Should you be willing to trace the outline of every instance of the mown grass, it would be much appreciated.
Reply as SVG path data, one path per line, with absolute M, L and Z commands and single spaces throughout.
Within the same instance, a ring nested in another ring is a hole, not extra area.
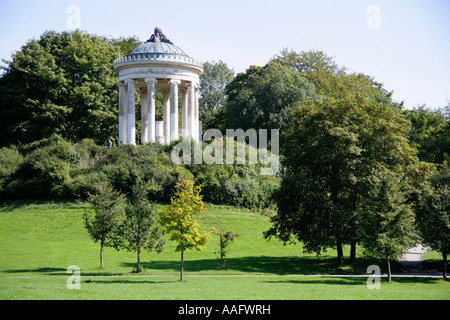
M 203 252 L 189 251 L 185 253 L 185 281 L 178 282 L 180 254 L 174 252 L 175 244 L 168 242 L 163 253 L 145 253 L 141 255 L 144 271 L 138 274 L 134 273 L 136 261 L 135 253 L 107 248 L 104 253 L 104 268 L 99 268 L 99 245 L 92 242 L 83 226 L 82 214 L 90 205 L 84 204 L 21 201 L 0 206 L 0 299 L 7 299 L 448 299 L 450 295 L 450 284 L 439 279 L 395 278 L 392 284 L 383 284 L 381 290 L 368 290 L 365 284 L 366 278 L 334 278 L 285 276 L 295 274 L 311 275 L 332 274 L 365 274 L 368 265 L 377 264 L 384 270 L 384 262 L 371 260 L 359 255 L 356 263 L 336 266 L 335 250 L 330 250 L 318 257 L 314 254 L 304 254 L 300 245 L 286 245 L 275 239 L 267 242 L 261 234 L 270 227 L 269 218 L 253 211 L 222 206 L 209 205 L 202 216 L 202 228 L 209 230 L 211 226 L 235 231 L 240 235 L 231 246 L 226 270 L 219 270 L 218 238 L 215 234 Z M 68 275 L 66 268 L 71 265 L 80 266 L 82 278 L 81 290 L 69 290 L 66 285 Z M 222 275 L 243 275 L 247 276 L 226 277 Z
M 63 277 L 13 278 L 2 278 L 0 282 L 1 299 L 41 299 L 60 300 L 64 299 L 117 300 L 129 299 L 162 300 L 313 300 L 376 300 L 449 299 L 449 284 L 442 279 L 416 278 L 396 278 L 393 283 L 388 283 L 383 279 L 379 290 L 366 288 L 366 278 L 338 278 L 287 276 L 264 276 L 244 277 L 234 276 L 230 277 L 222 276 L 190 276 L 186 277 L 184 281 L 180 282 L 177 276 L 138 276 L 100 277 L 84 276 L 80 285 L 80 290 L 69 290 L 66 286 L 67 279 Z

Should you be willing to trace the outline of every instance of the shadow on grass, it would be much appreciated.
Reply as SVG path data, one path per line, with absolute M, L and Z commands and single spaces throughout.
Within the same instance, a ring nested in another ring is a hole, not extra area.
M 82 283 L 85 284 L 91 284 L 89 283 L 96 284 L 144 284 L 142 283 L 151 284 L 175 283 L 179 282 L 178 278 L 174 276 L 174 279 L 170 281 L 154 280 L 152 280 L 147 277 L 133 277 L 132 279 L 128 278 L 119 278 L 91 279 L 83 280 Z
M 308 275 L 327 274 L 334 275 L 343 274 L 347 275 L 356 274 L 366 274 L 367 266 L 381 262 L 366 258 L 360 258 L 355 262 L 351 264 L 337 265 L 336 258 L 326 257 L 298 257 L 249 256 L 249 257 L 227 258 L 225 274 L 231 274 L 234 272 L 242 273 L 283 275 L 292 274 L 303 274 Z M 194 273 L 212 271 L 215 273 L 219 270 L 219 259 L 203 259 L 201 260 L 185 260 L 184 267 L 184 271 Z M 150 273 L 154 270 L 180 271 L 180 260 L 169 260 L 167 261 L 159 260 L 142 263 L 142 267 Z M 122 266 L 130 268 L 134 268 L 136 264 L 131 262 L 123 262 Z M 383 265 L 380 266 L 383 271 Z
M 3 272 L 15 274 L 30 273 L 37 275 L 70 275 L 67 273 L 67 269 L 62 268 L 48 267 L 40 267 L 42 268 L 28 269 L 22 269 L 6 270 Z
M 442 273 L 444 268 L 444 264 L 443 259 L 425 259 L 427 260 L 423 260 L 424 267 L 428 269 L 432 269 L 437 270 L 437 271 Z M 447 270 L 447 275 L 449 272 L 449 270 Z
M 291 274 L 310 275 L 341 275 L 356 275 L 367 274 L 367 267 L 371 265 L 378 265 L 381 269 L 381 273 L 385 272 L 385 266 L 384 262 L 362 257 L 358 258 L 353 264 L 348 263 L 338 266 L 335 257 L 330 257 L 292 256 L 288 257 L 266 256 L 251 256 L 245 257 L 228 258 L 226 264 L 226 270 L 219 270 L 219 259 L 211 259 L 185 260 L 184 267 L 184 272 L 189 273 L 195 273 L 230 274 L 237 273 L 285 275 Z M 172 274 L 180 272 L 180 260 L 153 260 L 149 262 L 141 262 L 141 267 L 146 271 L 141 274 L 149 274 L 165 272 Z M 47 275 L 57 276 L 69 274 L 65 268 L 45 267 L 31 269 L 26 269 L 4 270 L 8 273 L 22 274 Z M 123 275 L 133 273 L 138 276 L 140 273 L 125 270 L 121 271 L 109 271 L 106 269 L 99 268 L 88 272 L 81 271 L 82 276 L 92 276 Z M 136 266 L 136 262 L 122 262 L 120 266 L 135 270 Z M 394 268 L 393 273 L 397 272 Z
M 301 279 L 291 279 L 283 278 L 277 279 L 263 280 L 263 282 L 268 283 L 277 284 L 275 283 L 284 284 L 303 284 L 307 285 L 312 284 L 319 284 L 342 285 L 363 285 L 367 283 L 367 278 L 363 277 L 345 278 L 339 278 L 335 277 L 331 278 L 320 278 L 320 279 L 308 277 L 305 277 Z M 440 281 L 441 279 L 434 278 L 406 277 L 405 278 L 393 277 L 391 283 L 387 282 L 387 278 L 381 278 L 381 284 L 392 285 L 396 283 L 403 284 L 434 284 Z

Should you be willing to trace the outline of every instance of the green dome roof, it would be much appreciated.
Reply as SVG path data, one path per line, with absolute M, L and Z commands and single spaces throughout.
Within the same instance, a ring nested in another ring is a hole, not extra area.
M 202 66 L 201 62 L 195 60 L 189 56 L 181 49 L 175 45 L 162 33 L 162 29 L 160 27 L 156 27 L 154 32 L 148 40 L 141 44 L 127 55 L 123 57 L 116 59 L 114 64 L 116 68 L 126 65 L 137 63 L 153 64 L 154 63 L 161 64 L 159 63 L 169 64 L 173 63 L 177 64 L 194 66 L 194 68 L 200 67 L 202 73 L 201 65 Z
M 129 53 L 131 54 L 156 53 L 164 53 L 175 54 L 188 57 L 188 56 L 183 50 L 176 46 L 176 45 L 165 42 L 145 42 L 140 45 Z

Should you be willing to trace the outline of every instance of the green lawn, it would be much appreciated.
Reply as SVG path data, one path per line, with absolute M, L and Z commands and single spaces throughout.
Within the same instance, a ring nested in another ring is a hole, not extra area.
M 336 267 L 335 251 L 331 250 L 319 257 L 313 254 L 304 254 L 300 245 L 284 245 L 277 240 L 266 241 L 262 236 L 262 232 L 270 227 L 269 218 L 248 210 L 219 206 L 208 206 L 202 217 L 203 228 L 208 229 L 211 225 L 238 232 L 240 236 L 231 247 L 226 270 L 219 270 L 218 238 L 214 235 L 204 251 L 189 251 L 185 253 L 185 281 L 179 282 L 179 253 L 174 253 L 175 243 L 168 243 L 163 253 L 144 253 L 141 258 L 144 270 L 141 274 L 134 273 L 136 257 L 134 253 L 106 248 L 104 255 L 104 268 L 99 268 L 99 245 L 92 242 L 83 226 L 82 215 L 87 205 L 62 202 L 50 203 L 23 201 L 0 206 L 0 299 L 450 299 L 450 284 L 440 279 L 406 278 L 394 278 L 394 283 L 388 284 L 383 278 L 381 290 L 369 290 L 366 286 L 366 278 L 356 278 L 303 277 L 290 275 L 355 274 L 365 274 L 369 265 L 378 264 L 384 273 L 384 262 L 371 260 L 358 255 L 357 263 Z M 69 290 L 66 285 L 68 277 L 67 268 L 70 264 L 80 266 L 82 278 L 80 290 Z

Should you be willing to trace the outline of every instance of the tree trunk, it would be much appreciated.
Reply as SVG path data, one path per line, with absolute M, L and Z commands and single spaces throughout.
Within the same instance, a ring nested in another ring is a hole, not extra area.
M 140 250 L 137 250 L 137 272 L 140 272 L 141 271 L 140 258 Z
M 447 263 L 448 265 L 447 258 L 447 254 L 443 253 L 444 266 L 443 273 L 443 277 L 446 281 L 448 279 L 447 274 Z
M 356 261 L 356 242 L 354 239 L 351 244 L 350 259 L 350 261 L 351 263 Z
M 353 240 L 350 246 L 350 262 L 355 262 L 356 260 L 356 240 Z
M 103 268 L 103 243 L 101 243 L 100 248 L 100 268 Z
M 180 277 L 180 281 L 184 280 L 183 279 L 183 265 L 184 261 L 183 256 L 183 251 L 181 251 L 181 268 Z
M 339 238 L 337 241 L 337 252 L 338 264 L 341 265 L 344 263 L 343 251 L 342 244 L 341 240 Z
M 220 261 L 221 259 L 220 264 L 220 268 L 223 269 L 225 264 L 224 257 L 224 251 L 223 240 L 223 236 L 224 235 L 220 234 L 220 257 L 221 255 Z
M 390 256 L 386 256 L 387 265 L 388 271 L 388 283 L 392 282 L 391 281 L 391 271 L 389 257 Z

